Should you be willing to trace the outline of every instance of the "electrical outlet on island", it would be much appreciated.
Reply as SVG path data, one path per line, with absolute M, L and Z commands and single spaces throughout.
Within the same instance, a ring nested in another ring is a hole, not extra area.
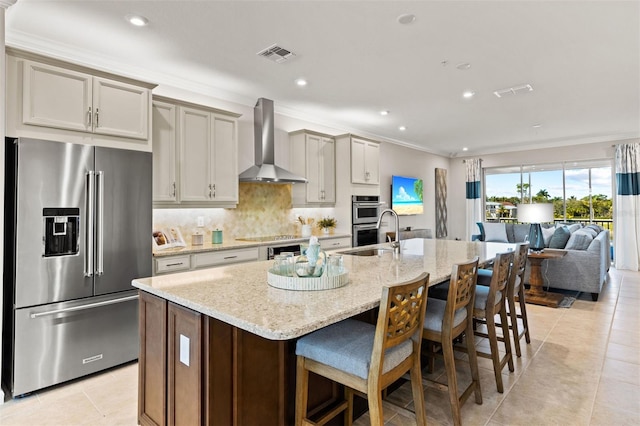
M 200 227 L 204 227 L 204 217 L 202 216 L 198 216 L 197 219 L 197 226 Z

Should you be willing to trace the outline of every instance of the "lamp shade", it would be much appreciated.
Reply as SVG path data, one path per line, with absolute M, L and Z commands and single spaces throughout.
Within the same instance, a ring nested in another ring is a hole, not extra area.
M 517 205 L 517 218 L 520 223 L 545 223 L 554 221 L 554 211 L 552 203 L 541 203 L 537 204 L 521 204 Z

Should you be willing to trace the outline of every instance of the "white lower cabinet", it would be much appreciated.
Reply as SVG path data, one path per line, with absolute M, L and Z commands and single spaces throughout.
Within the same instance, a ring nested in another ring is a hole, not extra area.
M 218 250 L 187 255 L 164 256 L 155 259 L 154 264 L 154 275 L 158 275 L 177 272 L 192 270 L 209 267 L 227 265 L 237 263 L 250 262 L 259 260 L 259 250 L 257 246 L 249 248 L 224 250 Z
M 155 259 L 154 265 L 154 269 L 155 275 L 189 270 L 191 268 L 190 255 L 179 255 L 177 256 L 164 257 Z
M 321 239 L 319 241 L 320 245 L 323 250 L 332 250 L 342 248 L 350 248 L 352 242 L 350 237 L 339 237 L 341 238 Z

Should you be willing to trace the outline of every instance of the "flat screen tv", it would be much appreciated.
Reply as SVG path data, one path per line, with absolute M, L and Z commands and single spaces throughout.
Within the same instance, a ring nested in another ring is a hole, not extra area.
M 424 209 L 423 204 L 423 181 L 419 178 L 399 176 L 392 176 L 391 195 L 391 208 L 399 215 L 412 215 L 423 214 Z

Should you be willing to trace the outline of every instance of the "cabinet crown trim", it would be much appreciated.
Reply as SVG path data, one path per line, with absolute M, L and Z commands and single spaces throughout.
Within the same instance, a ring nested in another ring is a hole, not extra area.
M 220 109 L 213 107 L 172 98 L 157 95 L 153 95 L 151 100 L 155 101 L 174 104 L 174 105 L 198 109 L 212 113 L 224 115 L 235 118 L 238 118 L 242 116 L 242 114 Z
M 6 54 L 18 58 L 18 59 L 29 60 L 41 63 L 91 75 L 95 77 L 100 77 L 109 79 L 142 87 L 148 89 L 152 89 L 158 86 L 156 84 L 140 80 L 85 66 L 32 52 L 7 46 L 6 49 Z

